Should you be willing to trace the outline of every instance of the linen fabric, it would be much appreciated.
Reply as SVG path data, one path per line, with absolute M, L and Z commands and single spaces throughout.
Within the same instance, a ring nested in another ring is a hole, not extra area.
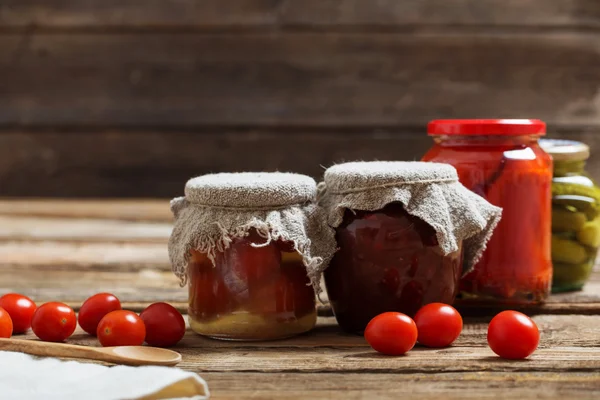
M 376 211 L 393 202 L 401 203 L 408 214 L 418 217 L 427 223 L 435 230 L 439 245 L 445 255 L 457 251 L 461 242 L 463 243 L 465 265 L 462 272 L 468 273 L 480 258 L 493 232 L 501 217 L 501 208 L 494 206 L 478 195 L 465 188 L 458 180 L 458 176 L 455 168 L 447 164 L 423 162 L 378 162 L 354 162 L 335 165 L 325 171 L 324 181 L 319 186 L 319 202 L 326 210 L 329 224 L 335 228 L 342 223 L 346 210 Z
M 289 173 L 224 173 L 205 175 L 189 180 L 185 187 L 185 197 L 174 198 L 171 203 L 171 209 L 175 216 L 175 225 L 169 241 L 169 254 L 174 273 L 181 279 L 183 285 L 186 281 L 188 262 L 192 248 L 205 255 L 214 262 L 216 253 L 226 251 L 233 239 L 248 236 L 250 229 L 255 229 L 265 242 L 255 246 L 265 246 L 276 240 L 293 242 L 295 250 L 302 256 L 309 277 L 316 291 L 320 292 L 320 272 L 332 257 L 335 250 L 334 232 L 327 224 L 325 211 L 316 204 L 316 182 L 308 176 Z

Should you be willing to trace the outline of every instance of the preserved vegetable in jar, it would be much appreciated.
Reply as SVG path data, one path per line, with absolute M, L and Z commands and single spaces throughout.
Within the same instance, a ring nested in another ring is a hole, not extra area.
M 223 173 L 194 178 L 186 184 L 185 197 L 174 199 L 170 205 L 175 215 L 175 224 L 169 243 L 169 254 L 175 274 L 188 284 L 190 326 L 196 333 L 218 339 L 231 340 L 267 340 L 284 338 L 310 331 L 316 323 L 316 300 L 321 266 L 329 261 L 335 249 L 332 229 L 327 226 L 324 212 L 316 203 L 316 184 L 313 179 L 302 175 L 281 173 Z
M 235 239 L 225 251 L 216 253 L 214 265 L 203 253 L 193 250 L 188 267 L 189 303 L 190 325 L 194 331 L 214 338 L 244 340 L 256 340 L 258 332 L 261 340 L 293 336 L 310 330 L 316 323 L 315 293 L 310 283 L 302 258 L 293 248 L 293 244 L 279 241 L 261 247 L 265 240 L 253 230 L 248 237 Z
M 425 304 L 440 302 L 451 304 L 454 300 L 462 272 L 471 268 L 479 257 L 500 216 L 500 210 L 462 186 L 453 167 L 443 164 L 412 162 L 358 162 L 337 165 L 326 170 L 320 200 L 327 213 L 329 224 L 336 229 L 336 239 L 338 250 L 324 273 L 324 277 L 329 299 L 337 321 L 344 330 L 351 332 L 362 332 L 370 320 L 381 313 L 391 311 L 413 315 Z
M 360 332 L 375 315 L 392 310 L 412 316 L 424 305 L 435 302 L 452 303 L 457 292 L 463 261 L 461 248 L 446 255 L 440 250 L 435 230 L 421 219 L 408 214 L 400 203 L 392 203 L 377 211 L 346 211 L 344 221 L 337 229 L 336 239 L 339 249 L 324 274 L 328 295 L 339 324 L 349 331 Z
M 545 123 L 537 120 L 440 120 L 431 122 L 428 127 L 428 134 L 434 138 L 434 145 L 424 156 L 422 160 L 452 164 L 457 170 L 460 180 L 466 187 L 503 209 L 502 217 L 481 259 L 472 272 L 461 280 L 460 299 L 499 304 L 534 304 L 543 302 L 549 295 L 552 277 L 552 265 L 550 257 L 550 244 L 552 159 L 539 147 L 538 138 L 545 133 Z
M 552 292 L 562 292 L 582 289 L 593 269 L 600 244 L 600 190 L 585 170 L 586 161 L 589 157 L 589 147 L 583 143 L 574 141 L 545 139 L 540 141 L 541 147 L 554 158 L 554 169 L 552 185 L 552 240 L 551 244 L 553 267 Z

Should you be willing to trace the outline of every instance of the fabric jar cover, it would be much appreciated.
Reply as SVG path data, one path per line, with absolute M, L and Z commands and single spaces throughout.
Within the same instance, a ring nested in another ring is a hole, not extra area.
M 325 209 L 328 215 L 328 223 L 335 228 L 341 224 L 346 210 L 376 211 L 383 208 L 388 204 L 395 202 L 401 203 L 408 214 L 418 217 L 427 223 L 435 230 L 439 245 L 445 255 L 458 250 L 461 240 L 464 245 L 464 274 L 468 273 L 480 258 L 493 232 L 501 217 L 501 208 L 494 206 L 459 183 L 457 173 L 454 167 L 446 164 L 422 162 L 378 162 L 354 162 L 335 165 L 325 171 L 324 181 L 319 186 L 319 202 Z
M 214 262 L 216 253 L 225 251 L 233 239 L 247 236 L 252 228 L 266 241 L 255 246 L 266 246 L 272 241 L 280 240 L 293 242 L 296 250 L 301 255 L 314 288 L 319 293 L 319 284 L 320 272 L 332 257 L 335 250 L 334 232 L 327 224 L 325 211 L 316 204 L 316 182 L 310 177 L 298 174 L 274 172 L 270 173 L 247 173 L 224 173 L 204 175 L 189 180 L 185 187 L 185 197 L 174 198 L 171 202 L 171 209 L 175 216 L 175 224 L 169 242 L 169 255 L 174 272 L 181 280 L 184 285 L 187 278 L 187 268 L 191 248 L 203 253 Z

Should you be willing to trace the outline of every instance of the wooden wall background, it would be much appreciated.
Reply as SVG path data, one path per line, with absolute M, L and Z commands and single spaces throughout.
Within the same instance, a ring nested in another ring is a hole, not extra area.
M 541 118 L 549 123 L 551 136 L 585 140 L 596 154 L 589 169 L 600 179 L 600 1 L 594 0 L 47 0 L 0 0 L 0 196 L 174 196 L 181 193 L 186 178 L 200 173 L 233 170 L 293 170 L 319 177 L 323 167 L 338 161 L 361 159 L 417 159 L 429 147 L 424 124 L 434 118 L 500 117 Z

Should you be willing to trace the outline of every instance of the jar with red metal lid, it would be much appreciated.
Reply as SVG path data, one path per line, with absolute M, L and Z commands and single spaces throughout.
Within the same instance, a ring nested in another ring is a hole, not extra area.
M 481 259 L 472 271 L 462 279 L 459 298 L 487 303 L 524 305 L 542 303 L 549 295 L 552 281 L 551 242 L 551 202 L 552 158 L 539 147 L 538 139 L 546 133 L 546 124 L 540 120 L 518 119 L 478 119 L 474 120 L 438 120 L 428 123 L 428 134 L 434 138 L 434 145 L 421 160 L 452 164 L 457 170 L 461 183 L 493 204 L 503 208 L 503 215 Z

